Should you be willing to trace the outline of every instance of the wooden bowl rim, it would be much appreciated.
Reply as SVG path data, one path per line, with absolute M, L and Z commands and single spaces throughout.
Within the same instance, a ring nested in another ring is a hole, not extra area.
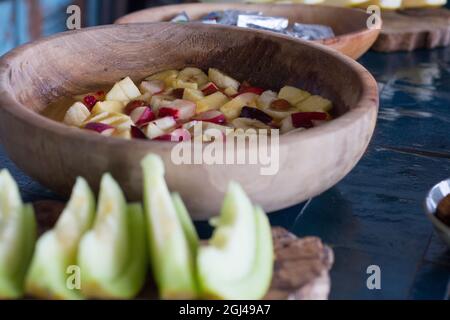
M 305 4 L 282 4 L 260 3 L 189 3 L 185 4 L 177 4 L 154 7 L 147 8 L 130 13 L 119 18 L 113 23 L 118 24 L 130 24 L 147 23 L 145 22 L 132 22 L 133 17 L 141 15 L 150 12 L 163 9 L 176 10 L 176 8 L 180 8 L 179 12 L 182 12 L 181 8 L 192 7 L 201 7 L 206 4 L 220 8 L 226 5 L 245 8 L 251 6 L 258 6 L 270 8 L 275 6 L 295 7 L 311 7 L 311 5 Z M 380 17 L 380 29 L 370 29 L 365 26 L 360 29 L 350 32 L 334 36 L 336 37 L 320 40 L 315 40 L 311 42 L 325 44 L 325 45 L 344 40 L 348 40 L 356 36 L 363 35 L 376 34 L 378 35 L 381 31 L 383 23 L 382 17 Z M 343 15 L 350 11 L 356 12 L 367 17 L 367 13 L 363 10 L 359 8 L 349 8 L 317 4 L 319 5 L 313 5 L 317 8 L 323 8 L 326 10 L 334 10 L 341 11 Z M 234 28 L 239 28 L 235 26 L 228 26 Z
M 99 30 L 114 29 L 140 28 L 151 25 L 162 29 L 166 26 L 173 27 L 174 23 L 160 22 L 158 23 L 141 23 L 117 25 L 110 25 L 93 27 L 59 33 L 16 48 L 0 58 L 0 105 L 0 109 L 27 124 L 57 135 L 72 139 L 87 141 L 94 143 L 104 143 L 116 147 L 126 147 L 132 144 L 144 147 L 152 146 L 160 150 L 168 150 L 175 144 L 168 142 L 136 139 L 130 140 L 99 135 L 77 128 L 70 127 L 60 122 L 47 118 L 39 113 L 31 110 L 17 100 L 14 94 L 9 80 L 11 68 L 15 60 L 20 59 L 23 53 L 37 46 L 48 43 L 57 38 L 69 37 L 74 34 L 95 32 Z M 337 59 L 355 72 L 361 83 L 362 89 L 357 103 L 349 110 L 342 115 L 321 126 L 302 131 L 280 136 L 280 147 L 289 146 L 300 138 L 309 139 L 328 134 L 334 134 L 339 131 L 344 130 L 373 111 L 377 112 L 379 100 L 377 83 L 370 73 L 361 65 L 352 59 L 334 50 L 323 45 L 269 32 L 242 28 L 238 31 L 256 34 L 264 38 L 272 38 L 276 41 L 289 41 L 321 51 Z M 220 25 L 193 24 L 193 28 L 201 29 L 206 28 L 222 29 L 226 30 L 231 28 L 235 30 L 236 28 Z M 7 137 L 0 137 L 1 140 Z

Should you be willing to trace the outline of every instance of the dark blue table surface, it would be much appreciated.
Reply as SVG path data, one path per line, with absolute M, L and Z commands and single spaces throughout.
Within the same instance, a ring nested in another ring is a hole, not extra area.
M 448 299 L 450 272 L 450 251 L 438 237 L 423 212 L 422 205 L 426 192 L 436 183 L 450 176 L 450 48 L 427 51 L 423 50 L 412 53 L 381 54 L 372 52 L 368 53 L 359 61 L 371 71 L 379 83 L 381 102 L 378 123 L 374 137 L 364 157 L 353 171 L 342 181 L 330 190 L 306 203 L 270 215 L 272 224 L 283 226 L 300 236 L 314 235 L 320 237 L 335 250 L 335 264 L 331 272 L 332 282 L 331 299 Z M 10 169 L 17 180 L 26 201 L 56 198 L 53 194 L 29 178 L 14 166 L 0 145 L 0 168 L 5 167 Z M 381 268 L 381 290 L 368 290 L 366 283 L 368 276 L 366 270 L 372 264 Z M 203 224 L 198 224 L 201 233 L 208 232 Z

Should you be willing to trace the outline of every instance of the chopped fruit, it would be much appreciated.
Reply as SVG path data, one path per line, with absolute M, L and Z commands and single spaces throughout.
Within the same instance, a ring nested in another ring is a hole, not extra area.
M 211 95 L 219 91 L 219 88 L 212 82 L 210 82 L 201 88 L 201 90 L 205 96 Z
M 190 132 L 186 129 L 182 128 L 178 128 L 167 134 L 160 136 L 156 138 L 158 140 L 176 142 L 188 141 L 191 140 L 191 136 Z
M 175 89 L 180 88 L 198 89 L 198 85 L 197 83 L 184 81 L 180 79 L 175 79 L 172 83 L 172 85 Z
M 141 129 L 137 127 L 133 126 L 131 126 L 130 133 L 132 138 L 137 139 L 141 139 L 146 140 L 147 138 L 147 137 Z
M 166 116 L 168 117 L 161 118 L 151 122 L 148 125 L 144 130 L 144 131 L 146 135 L 149 139 L 154 139 L 161 136 L 165 135 L 169 130 L 175 128 L 176 126 L 176 122 L 174 118 L 170 116 Z
M 306 112 L 329 112 L 332 108 L 332 104 L 330 100 L 321 97 L 316 95 L 313 95 L 296 105 L 296 107 L 299 111 Z
M 224 114 L 219 111 L 215 110 L 211 110 L 199 114 L 194 117 L 195 121 L 196 120 L 213 123 L 218 124 L 224 124 L 226 121 Z
M 193 299 L 197 297 L 198 291 L 196 280 L 195 258 L 196 248 L 192 248 L 192 229 L 187 229 L 185 218 L 179 216 L 186 213 L 180 212 L 179 203 L 174 203 L 164 179 L 164 165 L 160 157 L 152 154 L 142 160 L 142 165 L 144 173 L 144 204 L 148 234 L 150 256 L 153 266 L 152 270 L 160 295 L 162 299 Z
M 175 118 L 175 120 L 184 121 L 188 120 L 195 115 L 196 109 L 196 104 L 190 101 L 178 99 L 162 106 L 159 110 L 159 117 L 171 116 Z
M 265 112 L 258 109 L 257 108 L 243 107 L 240 114 L 240 117 L 243 118 L 255 119 L 267 124 L 271 123 L 273 120 L 273 118 Z
M 217 133 L 220 133 L 221 138 L 223 138 L 231 131 L 230 127 L 216 124 L 209 122 L 202 122 L 203 132 L 202 140 L 208 142 L 218 138 L 219 134 Z
M 129 99 L 127 100 L 132 100 L 137 98 L 137 97 L 141 96 L 141 93 L 138 88 L 131 79 L 130 77 L 126 77 L 118 83 L 121 88 L 125 94 Z
M 127 102 L 130 100 L 129 98 L 123 90 L 119 83 L 116 83 L 113 87 L 106 95 L 106 100 L 109 101 L 118 101 Z
M 140 100 L 136 100 L 129 102 L 126 106 L 123 112 L 127 115 L 130 115 L 135 109 L 141 107 L 148 106 L 148 104 L 146 101 Z
M 131 128 L 125 130 L 123 129 L 115 129 L 112 135 L 114 137 L 130 140 L 132 138 L 131 133 Z
M 236 97 L 239 93 L 238 91 L 233 88 L 229 87 L 230 88 L 226 88 L 223 92 L 229 97 Z
M 310 128 L 314 126 L 313 122 L 311 121 L 316 120 L 323 121 L 327 120 L 328 116 L 328 114 L 323 112 L 299 112 L 291 115 L 292 121 L 293 126 L 296 128 Z
M 271 127 L 264 123 L 260 121 L 255 119 L 243 118 L 235 118 L 231 123 L 232 126 L 237 129 L 241 129 L 245 130 L 250 129 L 264 129 L 269 130 L 272 128 Z
M 149 80 L 147 81 L 143 81 L 140 86 L 140 90 L 145 93 L 149 93 L 151 95 L 159 94 L 159 93 L 163 92 L 166 86 L 164 81 L 162 80 Z
M 293 130 L 296 129 L 293 124 L 292 117 L 290 116 L 286 116 L 281 122 L 280 133 L 283 134 Z
M 81 95 L 75 96 L 75 100 L 82 102 L 86 102 L 83 100 L 89 96 L 93 97 L 95 100 L 96 98 L 96 102 L 105 100 L 106 93 L 104 91 L 100 90 L 100 91 L 93 92 Z M 93 98 L 88 98 L 91 99 Z M 95 106 L 95 103 L 94 104 Z
M 130 115 L 130 117 L 134 124 L 138 127 L 145 125 L 152 121 L 156 118 L 151 108 L 147 107 L 139 107 L 135 109 L 134 109 Z
M 90 113 L 89 109 L 82 103 L 80 102 L 75 102 L 68 110 L 65 115 L 63 122 L 68 125 L 72 126 L 76 126 L 78 127 L 82 125 L 85 120 L 89 117 Z
M 163 71 L 146 78 L 146 80 L 160 80 L 164 81 L 166 86 L 170 86 L 172 83 L 177 77 L 179 73 L 177 70 L 166 70 L 168 71 Z
M 272 101 L 272 103 L 270 105 L 271 108 L 275 110 L 281 111 L 285 111 L 290 109 L 292 106 L 287 100 L 283 99 L 279 99 Z
M 84 125 L 91 123 L 99 123 L 109 125 L 120 130 L 126 130 L 130 128 L 133 123 L 130 117 L 126 115 L 121 113 L 109 112 L 103 112 L 98 114 L 92 114 L 84 123 Z
M 219 109 L 229 101 L 229 100 L 226 95 L 220 92 L 216 92 L 216 93 L 209 95 L 202 99 L 197 101 L 196 103 L 197 107 L 196 109 L 196 113 L 200 113 L 205 112 L 211 110 L 215 110 Z
M 150 104 L 150 102 L 153 96 L 153 95 L 147 92 L 140 96 L 135 99 L 135 101 L 138 100 L 146 102 L 149 106 Z
M 184 88 L 183 95 L 181 98 L 181 99 L 191 101 L 195 103 L 200 100 L 204 98 L 204 93 L 203 95 L 202 91 L 193 89 L 185 89 Z
M 209 78 L 209 80 L 217 85 L 220 89 L 232 88 L 238 91 L 239 87 L 240 87 L 240 83 L 234 79 L 226 75 L 220 71 L 214 68 L 210 68 L 208 72 Z
M 245 93 L 238 96 L 227 103 L 220 108 L 220 111 L 224 114 L 228 121 L 231 121 L 239 116 L 243 107 L 251 105 L 252 103 L 254 104 L 258 96 L 259 95 L 257 95 L 253 93 Z
M 171 93 L 172 96 L 176 99 L 183 99 L 184 91 L 188 89 L 180 88 L 176 88 L 178 89 L 173 89 Z M 189 89 L 192 90 L 196 90 L 194 89 Z
M 125 198 L 122 191 L 117 183 L 109 174 L 105 174 L 102 179 L 100 189 L 97 212 L 93 228 L 83 235 L 79 246 L 78 263 L 81 270 L 81 290 L 84 296 L 89 298 L 124 299 L 130 299 L 135 297 L 144 285 L 147 266 L 147 258 L 145 242 L 145 224 L 141 204 L 135 204 L 127 206 Z
M 178 74 L 178 77 L 176 78 L 185 82 L 196 83 L 198 88 L 199 87 L 203 87 L 207 82 L 208 84 L 208 77 L 201 69 L 192 67 L 188 67 L 184 69 Z
M 276 93 L 273 91 L 268 90 L 266 91 L 265 91 L 258 97 L 257 102 L 257 106 L 262 109 L 266 109 L 270 107 L 273 101 L 277 100 L 277 93 Z
M 85 105 L 90 111 L 94 107 L 98 100 L 93 96 L 91 95 L 87 95 L 89 96 L 84 97 L 83 102 Z
M 106 136 L 110 136 L 114 133 L 115 129 L 113 126 L 101 123 L 98 123 L 92 122 L 87 124 L 86 124 L 84 128 L 88 130 L 94 131 L 101 134 Z
M 247 86 L 242 87 L 241 85 L 241 88 L 239 90 L 239 94 L 248 93 L 253 93 L 259 95 L 261 95 L 265 90 L 263 88 Z
M 67 287 L 67 271 L 69 267 L 77 264 L 77 252 L 80 241 L 85 232 L 91 228 L 94 219 L 95 209 L 95 202 L 93 194 L 86 181 L 82 178 L 78 178 L 72 192 L 71 198 L 58 220 L 55 226 L 52 230 L 45 233 L 39 238 L 26 280 L 26 292 L 36 298 L 51 299 L 82 299 L 81 292 L 77 290 L 72 290 Z
M 200 247 L 197 256 L 198 277 L 202 298 L 210 298 L 232 300 L 250 300 L 263 298 L 269 288 L 272 279 L 273 267 L 273 245 L 270 225 L 267 217 L 261 209 L 254 207 L 241 187 L 235 183 L 231 183 L 225 198 L 220 217 L 214 220 L 215 230 L 207 246 Z
M 0 171 L 0 269 L 0 299 L 17 299 L 22 297 L 24 289 L 24 282 L 29 264 L 31 260 L 36 238 L 36 222 L 33 207 L 30 205 L 24 205 L 21 199 L 18 187 L 13 178 L 7 170 L 4 169 Z
M 158 111 L 161 106 L 168 102 L 175 100 L 176 99 L 172 96 L 162 95 L 154 95 L 151 100 L 150 104 L 152 108 L 156 113 Z
M 310 95 L 311 94 L 306 91 L 290 86 L 284 86 L 280 91 L 278 97 L 279 99 L 283 99 L 288 101 L 293 106 L 304 100 L 310 96 Z
M 98 114 L 102 112 L 111 112 L 120 113 L 124 112 L 124 110 L 125 106 L 123 102 L 117 101 L 105 101 L 103 102 L 97 102 L 97 103 L 94 107 L 91 112 L 93 114 Z

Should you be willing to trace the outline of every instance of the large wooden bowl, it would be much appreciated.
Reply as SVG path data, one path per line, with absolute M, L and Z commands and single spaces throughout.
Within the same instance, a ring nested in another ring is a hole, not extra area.
M 240 182 L 253 200 L 264 207 L 268 212 L 290 206 L 317 195 L 333 186 L 351 170 L 362 156 L 371 138 L 376 121 L 378 106 L 377 84 L 369 73 L 355 61 L 321 45 L 258 31 L 200 24 L 187 25 L 167 23 L 107 26 L 64 33 L 15 49 L 0 60 L 0 141 L 13 161 L 30 176 L 60 194 L 68 195 L 77 176 L 84 176 L 95 189 L 103 173 L 110 172 L 120 183 L 130 200 L 141 200 L 142 186 L 141 159 L 150 151 L 162 156 L 166 166 L 168 184 L 171 190 L 180 192 L 194 218 L 201 219 L 217 214 L 229 181 L 234 180 Z M 320 127 L 280 137 L 279 172 L 272 176 L 261 176 L 259 165 L 175 165 L 171 160 L 172 143 L 154 141 L 126 140 L 105 137 L 59 123 L 43 117 L 39 113 L 49 103 L 62 96 L 71 96 L 111 84 L 128 74 L 137 81 L 152 73 L 170 68 L 181 68 L 190 65 L 206 68 L 214 66 L 242 80 L 248 80 L 256 85 L 277 89 L 286 84 L 295 85 L 323 95 L 334 101 L 338 118 Z
M 254 11 L 259 11 L 271 16 L 283 16 L 288 18 L 291 23 L 296 22 L 328 25 L 333 28 L 336 37 L 329 39 L 314 41 L 333 48 L 354 59 L 357 59 L 365 53 L 375 42 L 380 32 L 380 29 L 368 29 L 367 24 L 368 14 L 360 9 L 343 8 L 328 6 L 316 6 L 297 4 L 253 4 L 231 3 L 198 3 L 196 4 L 185 4 L 156 7 L 138 11 L 122 17 L 115 22 L 119 24 L 168 21 L 178 14 L 184 11 L 193 19 L 198 19 L 210 12 L 231 9 Z

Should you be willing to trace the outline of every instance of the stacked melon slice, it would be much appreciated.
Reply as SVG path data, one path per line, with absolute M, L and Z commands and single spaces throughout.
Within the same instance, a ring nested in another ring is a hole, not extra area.
M 264 212 L 259 207 L 254 207 L 240 186 L 232 182 L 227 192 L 220 217 L 213 220 L 215 231 L 207 245 L 200 246 L 199 239 L 188 212 L 180 196 L 169 192 L 164 177 L 164 166 L 160 157 L 150 154 L 142 162 L 144 177 L 144 211 L 140 204 L 128 204 L 120 187 L 109 174 L 105 174 L 101 182 L 97 208 L 92 192 L 84 179 L 78 178 L 69 201 L 53 229 L 46 232 L 35 242 L 36 226 L 32 207 L 22 203 L 16 183 L 5 169 L 0 174 L 0 298 L 21 298 L 25 293 L 33 297 L 48 299 L 79 299 L 88 298 L 127 299 L 134 298 L 145 284 L 149 255 L 151 268 L 162 299 L 187 299 L 204 298 L 227 299 L 260 299 L 265 295 L 271 282 L 273 263 L 273 249 L 270 225 Z

